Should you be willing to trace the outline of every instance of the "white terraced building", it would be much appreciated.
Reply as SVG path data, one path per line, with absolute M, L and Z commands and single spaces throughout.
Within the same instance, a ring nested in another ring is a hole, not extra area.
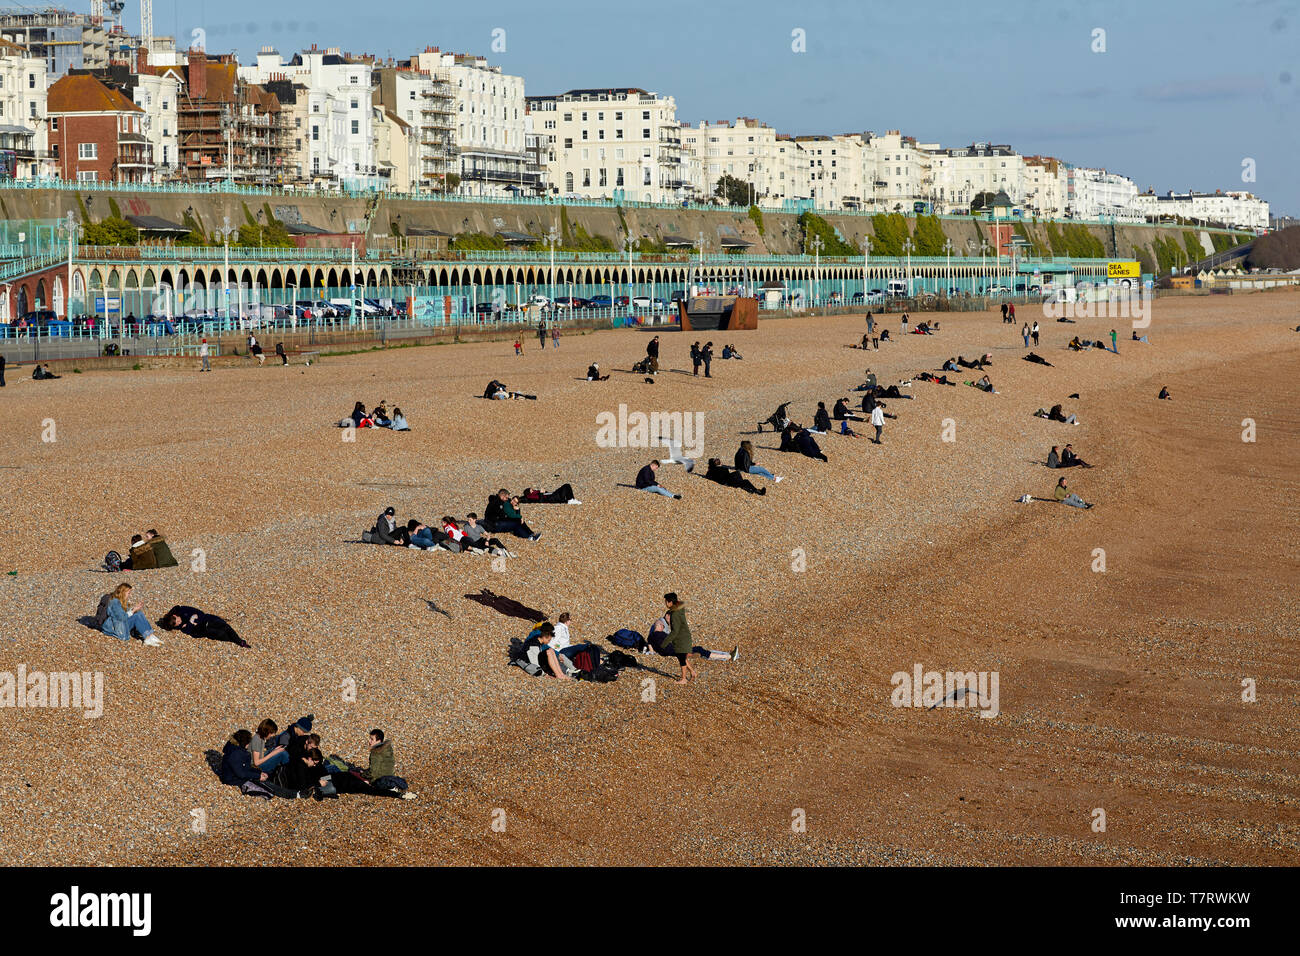
M 461 177 L 459 191 L 463 194 L 505 197 L 521 192 L 531 195 L 540 191 L 542 185 L 530 167 L 527 154 L 525 85 L 522 77 L 503 73 L 500 67 L 491 65 L 483 57 L 445 52 L 433 47 L 417 55 L 412 62 L 421 70 L 448 82 L 454 114 L 452 120 L 459 168 L 452 168 Z
M 1137 193 L 1136 185 L 1131 179 L 1099 168 L 1077 167 L 1067 167 L 1067 217 L 1078 219 L 1092 220 L 1107 218 L 1129 220 L 1140 217 L 1133 204 Z
M 551 192 L 565 196 L 670 203 L 685 197 L 687 186 L 680 125 L 676 118 L 676 100 L 637 88 L 572 90 L 555 96 L 528 97 L 528 107 L 541 134 L 549 138 L 548 171 Z
M 774 129 L 752 118 L 742 117 L 733 122 L 721 121 L 716 123 L 700 122 L 696 127 L 683 123 L 681 127 L 682 146 L 690 190 L 695 197 L 706 200 L 713 196 L 719 179 L 727 174 L 752 185 L 755 203 L 762 205 L 778 205 L 787 200 L 809 198 L 808 158 L 793 139 L 779 136 Z
M 25 47 L 0 38 L 0 149 L 14 152 L 13 168 L 0 170 L 0 176 L 12 176 L 18 179 L 29 179 L 52 174 L 55 167 L 49 156 L 46 109 L 47 97 L 47 75 L 46 62 L 42 57 L 32 55 Z
M 1171 191 L 1163 195 L 1156 195 L 1152 192 L 1141 194 L 1134 198 L 1134 208 L 1149 220 L 1177 217 L 1192 221 L 1259 230 L 1269 229 L 1269 206 L 1267 202 L 1246 191 L 1217 191 L 1213 193 L 1175 193 Z
M 313 49 L 296 54 L 287 62 L 273 49 L 265 46 L 257 57 L 256 65 L 238 68 L 240 79 L 259 85 L 276 80 L 288 80 L 300 89 L 297 106 L 306 117 L 302 133 L 305 177 L 342 182 L 349 185 L 371 185 L 380 183 L 375 155 L 370 63 L 343 56 L 337 48 Z

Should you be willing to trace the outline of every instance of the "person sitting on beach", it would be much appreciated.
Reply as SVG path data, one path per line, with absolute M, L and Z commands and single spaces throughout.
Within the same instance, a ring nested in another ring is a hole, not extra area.
M 608 380 L 610 376 L 607 374 L 602 376 L 597 363 L 593 362 L 589 367 L 586 374 L 586 381 L 603 381 Z
M 741 474 L 750 474 L 763 476 L 774 482 L 780 482 L 784 476 L 776 476 L 766 468 L 755 464 L 753 460 L 754 449 L 751 441 L 746 440 L 741 442 L 740 446 L 734 457 L 736 471 Z
M 409 431 L 410 427 L 400 407 L 395 407 L 388 427 L 394 431 Z
M 810 430 L 804 428 L 796 431 L 793 435 L 791 441 L 792 449 L 808 457 L 828 462 L 828 458 L 821 450 L 815 441 Z M 783 437 L 783 445 L 786 443 Z M 791 426 L 792 431 L 795 426 Z
M 839 432 L 840 436 L 853 437 L 861 437 L 860 434 L 851 429 L 848 423 L 848 420 L 842 420 Z M 856 418 L 852 420 L 861 420 Z
M 32 376 L 33 380 L 53 380 L 61 378 L 61 376 L 51 373 L 48 368 L 48 365 L 45 366 L 37 365 L 34 370 Z
M 660 465 L 659 460 L 653 460 L 640 469 L 635 480 L 635 485 L 637 489 L 676 499 L 681 499 L 682 495 L 673 493 L 659 485 L 656 475 Z
M 551 645 L 554 634 L 554 625 L 550 622 L 543 622 L 532 631 L 525 640 L 521 649 L 521 655 L 527 657 L 536 649 L 536 662 L 543 673 L 560 680 L 570 680 L 569 671 L 575 669 L 569 660 L 561 662 L 559 654 Z
M 416 799 L 416 795 L 407 788 L 405 779 L 396 775 L 396 766 L 395 751 L 391 741 L 387 739 L 383 730 L 377 728 L 370 731 L 368 737 L 369 749 L 366 769 L 360 775 L 376 791 L 387 791 L 388 795 L 398 796 L 408 800 Z
M 121 568 L 128 570 L 135 570 L 152 569 L 156 567 L 152 551 L 144 535 L 138 534 L 132 536 L 127 557 L 122 563 Z
M 285 746 L 270 743 L 278 734 L 278 725 L 272 720 L 268 718 L 262 721 L 246 746 L 251 758 L 251 763 L 254 768 L 264 773 L 270 773 L 288 762 L 290 758 Z
M 365 428 L 373 426 L 373 422 L 368 416 L 363 402 L 357 401 L 355 405 L 350 417 L 352 426 L 356 428 Z
M 405 528 L 398 525 L 395 519 L 395 509 L 390 505 L 377 519 L 375 524 L 370 533 L 371 535 L 372 543 L 388 545 L 406 546 L 410 543 Z
M 817 409 L 814 415 L 814 431 L 819 434 L 829 432 L 831 428 L 830 416 L 825 408 L 824 402 L 818 402 Z
M 848 404 L 847 399 L 843 398 L 836 401 L 833 411 L 833 418 L 840 421 L 849 420 L 863 420 L 858 417 L 853 415 Z
M 1158 395 L 1158 399 L 1163 400 L 1172 400 L 1172 397 L 1166 385 L 1162 387 Z
M 524 502 L 533 503 L 564 504 L 580 505 L 581 501 L 577 499 L 570 484 L 564 483 L 553 491 L 547 492 L 541 489 L 530 487 L 525 489 L 521 497 Z
M 704 476 L 708 480 L 727 487 L 741 488 L 752 494 L 765 495 L 767 491 L 766 487 L 760 488 L 744 477 L 739 472 L 729 469 L 722 465 L 719 459 L 713 458 L 708 461 L 708 467 Z
M 518 496 L 512 498 L 506 489 L 499 489 L 498 493 L 489 499 L 483 520 L 484 527 L 494 533 L 508 533 L 530 540 L 536 540 L 541 536 L 533 532 L 523 520 L 518 505 Z
M 859 345 L 854 347 L 864 350 L 869 350 L 871 347 L 871 337 L 868 333 L 864 333 Z
M 1077 417 L 1073 413 L 1067 416 L 1063 413 L 1062 404 L 1057 404 L 1052 407 L 1045 417 L 1051 420 L 1073 425 L 1078 424 Z
M 240 729 L 233 733 L 224 745 L 218 772 L 219 778 L 223 784 L 239 786 L 246 782 L 265 782 L 268 778 L 268 773 L 259 770 L 253 765 L 251 755 L 247 748 L 253 736 L 247 729 Z
M 996 391 L 991 382 L 990 378 L 986 375 L 973 384 L 975 387 L 989 393 L 995 393 Z
M 659 637 L 659 643 L 651 645 L 661 656 L 675 656 L 682 671 L 677 683 L 684 684 L 699 677 L 689 660 L 692 655 L 708 660 L 735 662 L 738 658 L 738 644 L 730 653 L 710 650 L 694 644 L 685 616 L 686 605 L 679 601 L 676 592 L 669 592 L 664 595 L 668 623 L 667 630 L 652 631 L 652 638 Z
M 205 612 L 190 606 L 178 605 L 173 607 L 156 622 L 157 626 L 167 631 L 178 630 L 191 637 L 235 644 L 247 649 L 250 645 L 238 635 L 230 624 L 218 615 Z
M 1066 484 L 1065 477 L 1060 477 L 1054 492 L 1054 496 L 1055 500 L 1073 507 L 1087 509 L 1093 506 L 1086 502 L 1077 495 L 1071 492 Z
M 881 334 L 878 339 L 883 342 L 886 341 L 890 341 L 890 335 L 888 329 L 882 329 Z
M 1074 451 L 1071 444 L 1067 443 L 1061 453 L 1060 466 L 1064 468 L 1076 467 L 1091 468 L 1091 465 L 1077 456 Z
M 484 527 L 479 523 L 477 514 L 472 512 L 467 514 L 465 521 L 461 526 L 469 542 L 469 549 L 485 549 L 496 555 L 512 558 L 517 556 L 511 552 L 496 538 L 488 535 Z
M 915 329 L 913 329 L 913 334 L 924 334 L 926 335 L 933 334 L 933 327 L 928 323 L 924 321 L 917 325 Z
M 381 402 L 371 413 L 369 417 L 376 427 L 386 428 L 391 426 L 391 420 L 389 417 L 385 401 Z
M 1062 467 L 1060 457 L 1057 446 L 1052 446 L 1046 460 L 1046 465 L 1048 468 L 1055 469 Z
M 453 517 L 445 515 L 441 518 L 442 529 L 447 538 L 446 546 L 449 550 L 462 551 L 467 549 L 472 543 Z
M 1077 335 L 1071 339 L 1067 346 L 1070 350 L 1077 351 L 1081 351 L 1084 347 Z
M 144 535 L 144 541 L 152 563 L 150 567 L 158 568 L 178 566 L 178 562 L 173 555 L 168 544 L 161 534 L 155 529 L 148 529 Z
M 94 617 L 94 624 L 101 632 L 127 642 L 134 635 L 139 637 L 146 646 L 155 647 L 163 643 L 153 632 L 153 628 L 139 603 L 129 607 L 132 585 L 124 581 L 111 592 L 102 596 Z
M 406 527 L 408 544 L 408 548 L 427 550 L 432 550 L 437 547 L 437 542 L 434 537 L 433 530 L 417 519 L 409 519 Z
M 942 366 L 941 371 L 946 372 L 948 371 L 959 372 L 960 368 L 955 359 L 950 358 Z
M 731 359 L 742 360 L 743 356 L 737 351 L 734 345 L 726 344 L 723 348 L 721 355 L 721 359 Z

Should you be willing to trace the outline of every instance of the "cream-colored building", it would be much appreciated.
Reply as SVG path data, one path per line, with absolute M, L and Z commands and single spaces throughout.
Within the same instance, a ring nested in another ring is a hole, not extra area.
M 688 184 L 685 179 L 681 128 L 676 118 L 676 100 L 637 88 L 572 90 L 556 96 L 529 97 L 528 106 L 549 142 L 548 169 L 551 193 L 567 196 L 670 203 L 684 198 Z
M 412 58 L 408 65 L 379 67 L 374 72 L 375 101 L 410 126 L 416 150 L 414 165 L 410 172 L 410 190 L 444 191 L 448 173 L 460 174 L 455 137 L 456 113 L 451 84 L 445 73 L 420 68 L 418 58 Z
M 1217 191 L 1213 193 L 1175 193 L 1171 191 L 1162 196 L 1149 192 L 1135 196 L 1132 203 L 1133 209 L 1147 219 L 1157 221 L 1163 218 L 1176 217 L 1196 222 L 1259 230 L 1269 229 L 1269 206 L 1267 202 L 1246 191 Z
M 1136 185 L 1131 179 L 1099 168 L 1077 167 L 1067 167 L 1067 215 L 1074 219 L 1094 220 L 1105 218 L 1129 219 L 1141 217 L 1134 204 L 1137 194 Z
M 0 176 L 11 176 L 18 179 L 30 179 L 54 175 L 55 166 L 49 158 L 47 113 L 47 73 L 44 59 L 32 55 L 24 46 L 0 38 L 0 149 L 14 152 L 13 168 L 0 170 Z
M 1030 215 L 1042 219 L 1059 219 L 1065 216 L 1067 204 L 1068 184 L 1065 163 L 1053 157 L 1032 156 L 1023 158 L 1023 206 Z
M 133 74 L 131 94 L 133 100 L 144 112 L 141 121 L 142 131 L 152 146 L 154 165 L 153 175 L 156 180 L 165 181 L 175 176 L 180 159 L 178 141 L 178 101 L 182 87 L 183 68 L 163 68 L 157 73 L 152 72 Z
M 786 200 L 807 198 L 807 171 L 804 158 L 794 140 L 780 137 L 774 129 L 755 119 L 742 117 L 733 122 L 723 121 L 715 123 L 702 121 L 697 125 L 681 124 L 681 135 L 686 177 L 692 196 L 704 200 L 713 196 L 719 180 L 726 174 L 752 185 L 754 202 L 761 205 L 776 205 Z
M 419 175 L 419 138 L 417 129 L 383 105 L 373 105 L 372 125 L 375 135 L 375 155 L 381 178 L 386 178 L 388 189 L 399 192 L 412 192 Z
M 445 52 L 433 47 L 413 57 L 412 64 L 435 79 L 443 79 L 448 85 L 454 114 L 451 118 L 459 168 L 451 167 L 460 177 L 459 191 L 463 194 L 505 197 L 520 192 L 531 195 L 539 191 L 541 184 L 530 175 L 527 151 L 525 86 L 523 77 L 503 73 L 500 67 L 491 65 L 483 57 Z
M 934 147 L 930 150 L 933 171 L 932 194 L 924 197 L 932 202 L 936 211 L 946 213 L 968 210 L 976 197 L 983 193 L 994 194 L 1005 192 L 1013 204 L 1022 205 L 1025 195 L 1023 158 L 1009 146 L 984 143 L 974 143 L 968 146 L 949 148 Z

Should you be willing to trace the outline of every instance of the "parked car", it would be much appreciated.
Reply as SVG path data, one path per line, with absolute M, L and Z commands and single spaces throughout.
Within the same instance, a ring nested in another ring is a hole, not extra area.
M 498 313 L 498 307 L 491 301 L 477 302 L 473 310 L 476 316 L 492 315 Z
M 557 311 L 563 311 L 587 308 L 587 301 L 579 297 L 565 296 L 559 296 L 554 300 L 554 304 Z
M 636 309 L 652 309 L 652 300 L 649 296 L 639 295 L 632 298 L 631 305 Z
M 888 295 L 894 297 L 901 297 L 908 295 L 908 285 L 906 281 L 901 279 L 891 279 L 888 283 Z
M 630 303 L 629 297 L 625 295 L 615 297 L 613 305 L 621 307 L 627 307 Z
M 587 300 L 588 307 L 593 308 L 608 308 L 612 307 L 613 303 L 611 296 L 607 295 L 598 295 Z

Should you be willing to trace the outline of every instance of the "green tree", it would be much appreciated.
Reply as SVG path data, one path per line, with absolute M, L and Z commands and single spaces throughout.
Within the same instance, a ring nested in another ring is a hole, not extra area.
M 932 215 L 926 216 L 916 217 L 913 239 L 915 247 L 912 254 L 920 256 L 944 256 L 947 238 L 937 217 Z
M 718 180 L 714 192 L 714 196 L 723 199 L 728 205 L 737 206 L 750 206 L 752 187 L 748 182 L 724 173 Z
M 138 230 L 125 220 L 111 215 L 97 223 L 90 223 L 85 226 L 82 241 L 88 245 L 134 245 L 138 243 L 139 237 Z
M 805 211 L 799 215 L 799 221 L 803 234 L 803 243 L 802 250 L 804 254 L 812 254 L 811 247 L 814 237 L 819 237 L 821 241 L 820 256 L 852 256 L 857 254 L 857 250 L 841 238 L 834 228 L 823 218 L 809 211 Z

